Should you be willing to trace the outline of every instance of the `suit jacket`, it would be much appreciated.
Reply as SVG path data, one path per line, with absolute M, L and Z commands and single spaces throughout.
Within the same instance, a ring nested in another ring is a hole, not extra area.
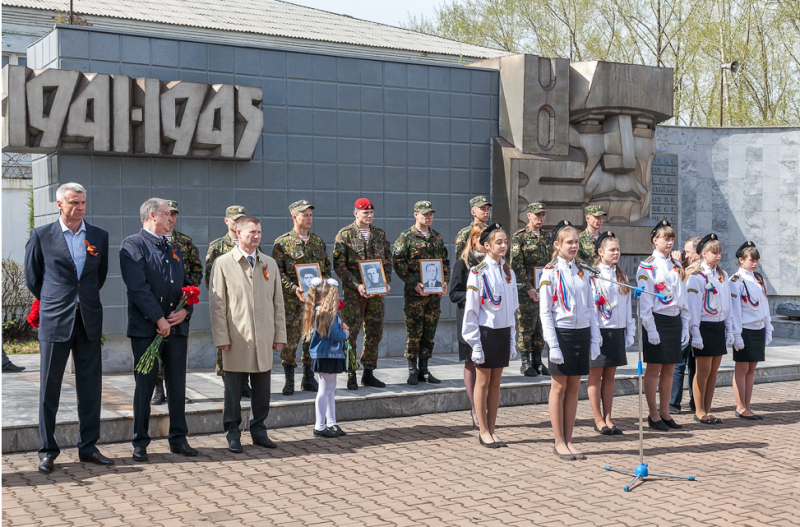
M 85 222 L 86 234 L 85 239 L 94 249 L 87 255 L 80 280 L 58 219 L 53 223 L 33 229 L 26 245 L 25 270 L 27 287 L 40 302 L 40 325 L 38 333 L 39 340 L 50 342 L 65 342 L 70 339 L 74 326 L 76 314 L 76 298 L 80 298 L 80 306 L 83 323 L 89 340 L 100 340 L 102 333 L 103 309 L 99 293 L 104 284 L 108 269 L 108 232 Z
M 180 248 L 175 244 L 158 240 L 142 228 L 140 233 L 124 238 L 120 248 L 120 265 L 122 277 L 127 289 L 128 307 L 128 316 L 127 337 L 154 337 L 157 332 L 156 322 L 163 317 L 167 317 L 177 306 L 182 295 L 182 287 L 193 285 L 187 277 Z M 193 306 L 186 306 L 188 315 L 182 323 L 171 328 L 170 335 L 188 336 L 189 321 Z
M 222 352 L 224 371 L 256 373 L 271 370 L 273 358 L 273 343 L 287 343 L 286 320 L 282 284 L 278 265 L 274 259 L 257 250 L 255 264 L 252 268 L 240 250 L 235 249 L 217 258 L 214 263 L 211 274 L 209 304 L 213 340 L 215 346 L 229 345 L 230 349 Z

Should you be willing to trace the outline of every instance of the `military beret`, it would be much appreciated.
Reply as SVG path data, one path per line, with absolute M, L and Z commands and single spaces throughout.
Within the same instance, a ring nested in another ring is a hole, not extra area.
M 746 241 L 738 248 L 735 254 L 736 258 L 741 258 L 745 250 L 751 248 L 755 248 L 756 246 L 754 242 L 750 241 Z
M 354 207 L 358 210 L 374 210 L 374 206 L 370 200 L 366 198 L 360 198 L 355 201 Z
M 718 240 L 717 234 L 711 233 L 705 236 L 698 242 L 696 252 L 699 254 L 701 254 L 704 248 L 709 242 L 713 241 Z
M 496 222 L 490 224 L 482 231 L 480 235 L 479 242 L 482 245 L 486 243 L 493 232 L 502 229 L 502 225 Z
M 306 200 L 299 200 L 292 203 L 289 207 L 290 215 L 296 212 L 300 212 L 304 211 L 308 209 L 313 209 L 315 208 L 311 203 Z
M 585 208 L 585 215 L 599 216 L 603 216 L 607 214 L 607 213 L 603 211 L 601 206 L 597 205 L 590 205 Z
M 666 220 L 661 220 L 651 231 L 651 241 L 653 241 L 656 237 L 659 231 L 660 230 L 667 227 L 671 227 L 671 224 Z
M 545 203 L 537 202 L 533 202 L 528 205 L 526 211 L 527 212 L 536 214 L 537 213 L 546 212 L 546 208 L 544 204 Z
M 552 236 L 552 241 L 554 244 L 560 231 L 567 227 L 574 227 L 572 223 L 567 220 L 563 220 L 558 222 L 553 229 L 551 236 Z
M 595 253 L 597 255 L 599 255 L 599 250 L 604 240 L 608 238 L 612 238 L 616 239 L 616 235 L 611 231 L 604 231 L 599 234 L 598 238 L 594 241 Z
M 247 215 L 244 207 L 236 205 L 232 205 L 234 206 L 229 206 L 226 210 L 226 218 L 233 219 L 231 220 L 236 220 L 241 217 Z
M 486 205 L 492 205 L 486 196 L 476 196 L 470 199 L 470 208 L 477 207 L 482 207 Z
M 425 214 L 429 212 L 435 212 L 432 207 L 431 201 L 420 201 L 415 203 L 414 208 L 414 212 Z
M 179 212 L 178 206 L 178 202 L 173 200 L 166 200 L 167 205 L 170 212 Z

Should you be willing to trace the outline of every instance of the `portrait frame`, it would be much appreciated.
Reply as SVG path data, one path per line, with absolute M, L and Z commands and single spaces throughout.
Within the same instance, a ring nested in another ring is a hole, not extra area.
M 298 284 L 302 288 L 304 295 L 311 286 L 307 286 L 304 280 L 304 277 L 310 269 L 315 271 L 314 276 L 321 278 L 321 271 L 318 263 L 304 263 L 300 264 L 295 264 L 295 268 Z
M 378 259 L 372 259 L 370 260 L 359 260 L 358 263 L 362 283 L 364 286 L 368 296 L 385 296 L 389 291 L 382 260 Z M 367 270 L 376 267 L 379 269 L 382 287 L 368 287 L 366 277 Z
M 539 289 L 541 277 L 544 269 L 543 265 L 539 267 L 534 267 L 533 272 L 534 270 L 534 288 L 537 292 Z
M 435 294 L 444 295 L 444 287 L 443 264 L 441 259 L 422 259 L 419 261 L 420 269 L 420 282 L 423 286 L 423 290 L 425 294 Z M 436 277 L 439 285 L 432 287 L 425 287 L 425 269 L 432 264 L 437 266 L 438 273 Z

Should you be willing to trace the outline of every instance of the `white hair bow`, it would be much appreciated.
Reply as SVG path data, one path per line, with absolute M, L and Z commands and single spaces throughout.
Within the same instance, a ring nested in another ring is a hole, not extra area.
M 332 278 L 328 278 L 327 281 L 328 285 L 333 287 L 337 287 L 339 286 L 339 282 L 336 280 Z
M 322 283 L 322 279 L 319 277 L 315 277 L 310 281 L 310 285 L 315 287 L 321 285 Z

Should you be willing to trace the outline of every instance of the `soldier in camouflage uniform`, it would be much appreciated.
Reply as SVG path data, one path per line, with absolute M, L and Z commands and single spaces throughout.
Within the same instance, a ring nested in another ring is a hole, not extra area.
M 192 241 L 190 237 L 174 229 L 179 212 L 177 201 L 170 200 L 166 200 L 170 212 L 171 218 L 172 233 L 168 235 L 168 241 L 177 245 L 180 249 L 183 257 L 185 270 L 188 278 L 194 286 L 199 287 L 202 280 L 203 270 L 199 255 L 199 251 Z M 153 396 L 151 400 L 151 404 L 158 405 L 164 404 L 167 400 L 163 384 L 163 372 L 159 362 L 159 367 L 156 386 Z M 185 403 L 190 405 L 192 401 L 189 398 L 185 398 Z
M 474 225 L 483 224 L 487 224 L 489 220 L 492 205 L 486 196 L 475 196 L 470 201 L 470 212 L 473 217 L 473 221 L 469 226 L 465 227 L 458 232 L 455 241 L 455 259 L 460 258 L 467 241 L 471 229 Z
M 337 232 L 333 253 L 333 267 L 342 284 L 345 305 L 341 313 L 342 321 L 350 327 L 349 342 L 353 349 L 357 349 L 357 338 L 363 323 L 364 328 L 364 343 L 360 361 L 363 368 L 362 385 L 384 389 L 385 384 L 375 377 L 373 371 L 377 366 L 379 344 L 383 335 L 384 301 L 383 295 L 367 295 L 359 267 L 359 260 L 381 260 L 385 274 L 387 287 L 391 279 L 392 266 L 391 247 L 383 230 L 373 225 L 374 206 L 367 198 L 360 198 L 355 202 L 354 209 L 355 222 Z M 358 388 L 355 371 L 348 370 L 347 388 L 354 391 Z M 367 233 L 366 240 L 363 233 Z
M 295 264 L 314 263 L 319 264 L 322 279 L 331 277 L 331 264 L 324 241 L 318 236 L 309 231 L 313 221 L 314 206 L 306 200 L 300 200 L 290 204 L 289 209 L 294 225 L 292 230 L 276 239 L 273 246 L 272 257 L 277 261 L 283 287 L 285 309 L 286 313 L 287 343 L 281 351 L 281 360 L 285 375 L 285 385 L 282 391 L 283 395 L 292 395 L 294 391 L 294 373 L 296 366 L 296 352 L 302 333 L 302 322 L 304 297 L 302 289 L 299 285 Z M 303 375 L 301 383 L 301 390 L 317 392 L 318 384 L 314 377 L 309 349 L 309 342 L 305 341 L 302 345 L 302 353 Z
M 591 265 L 595 258 L 595 242 L 599 235 L 599 232 L 602 227 L 605 214 L 607 213 L 603 211 L 601 206 L 595 205 L 590 205 L 585 208 L 585 216 L 587 227 L 580 235 L 578 257 L 583 261 Z
M 546 213 L 545 204 L 536 202 L 529 204 L 527 209 L 528 225 L 514 233 L 511 243 L 511 266 L 517 278 L 519 306 L 516 316 L 517 326 L 517 345 L 521 359 L 521 373 L 527 376 L 550 375 L 542 360 L 542 354 L 544 343 L 541 321 L 539 315 L 539 297 L 534 282 L 535 276 L 534 267 L 543 267 L 549 262 L 552 251 L 549 233 L 543 229 Z
M 406 322 L 407 338 L 405 357 L 407 358 L 409 371 L 408 384 L 415 385 L 419 382 L 440 383 L 428 370 L 428 362 L 432 354 L 436 330 L 440 314 L 441 294 L 425 294 L 421 282 L 420 259 L 442 259 L 443 276 L 443 295 L 447 293 L 450 272 L 448 254 L 441 235 L 429 227 L 433 221 L 434 211 L 429 201 L 420 201 L 415 204 L 414 209 L 415 225 L 402 232 L 394 243 L 393 252 L 393 265 L 395 272 L 405 284 L 404 289 L 404 309 Z

